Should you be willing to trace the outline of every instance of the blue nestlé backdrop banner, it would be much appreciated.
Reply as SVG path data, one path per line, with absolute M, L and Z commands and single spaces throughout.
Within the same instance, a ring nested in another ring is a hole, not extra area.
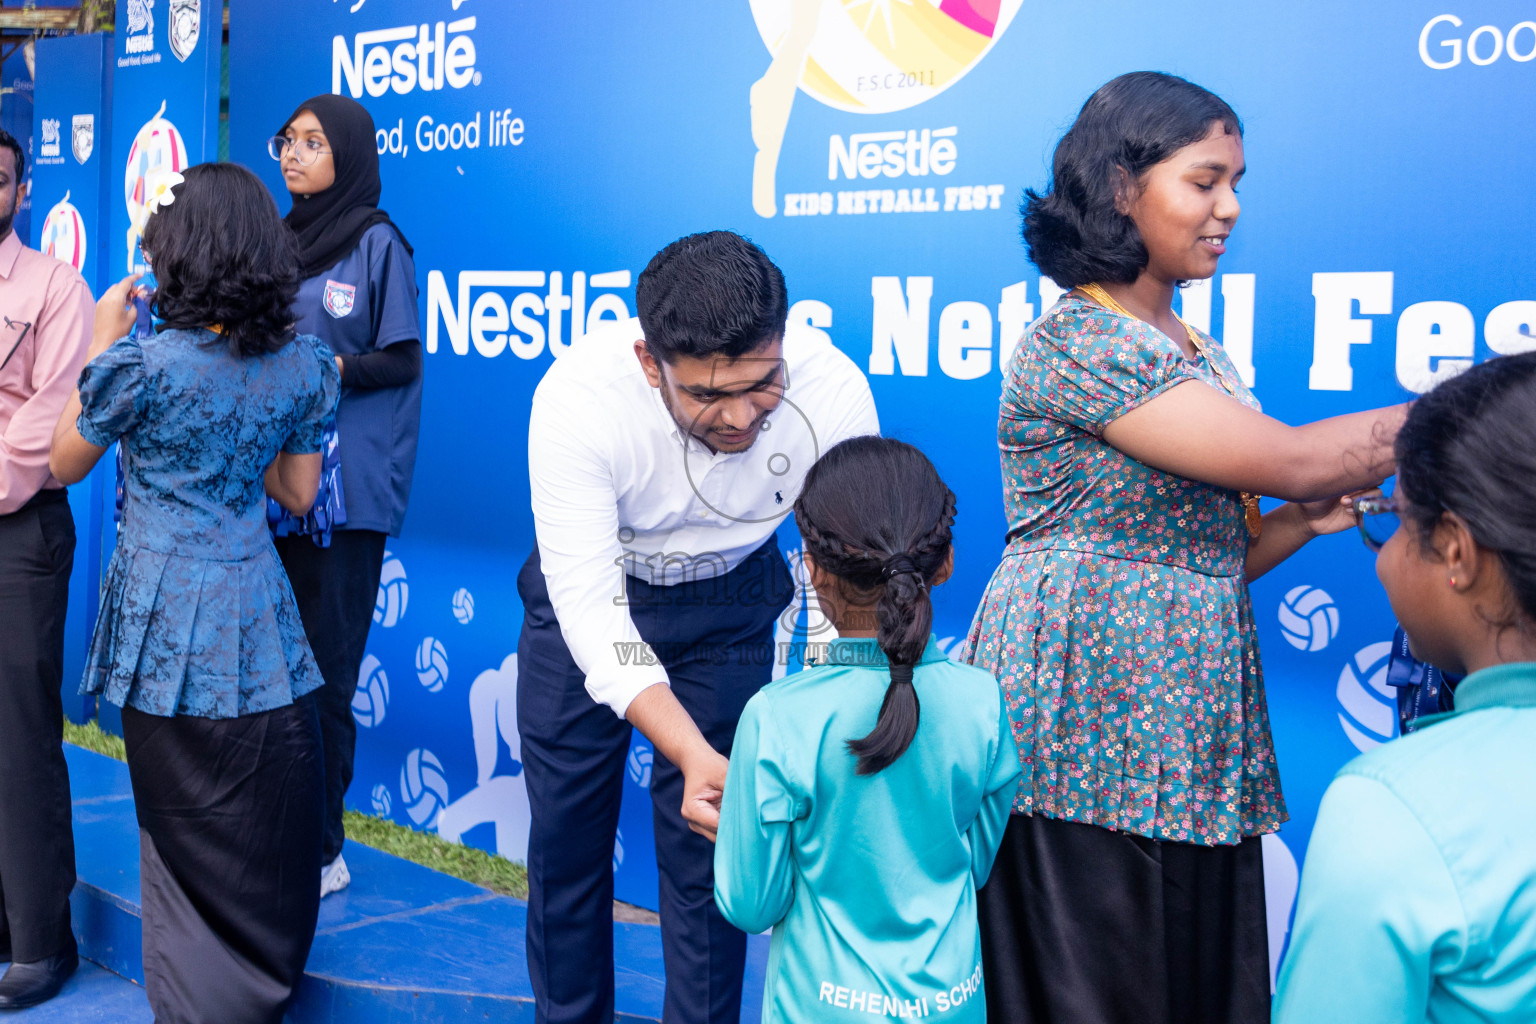
M 1116 73 L 1148 67 L 1182 74 L 1224 95 L 1246 121 L 1249 174 L 1242 187 L 1243 215 L 1216 280 L 1185 293 L 1184 311 L 1225 341 L 1271 413 L 1293 423 L 1402 400 L 1442 375 L 1523 343 L 1518 328 L 1536 319 L 1530 178 L 1536 128 L 1519 103 L 1536 82 L 1536 25 L 1518 2 L 1232 5 L 1039 0 L 750 0 L 606 5 L 577 18 L 565 6 L 507 0 L 236 0 L 231 10 L 232 156 L 261 172 L 288 208 L 266 140 L 305 96 L 330 90 L 360 99 L 378 123 L 387 208 L 415 245 L 427 374 L 419 461 L 405 535 L 391 543 L 356 710 L 362 725 L 354 803 L 519 858 L 527 843 L 512 695 L 520 614 L 514 576 L 533 544 L 525 456 L 529 399 L 544 370 L 595 321 L 632 311 L 634 278 L 657 247 L 688 231 L 732 227 L 760 242 L 785 270 L 796 318 L 823 330 L 870 375 L 884 429 L 929 451 L 959 496 L 958 571 L 936 598 L 939 636 L 962 637 L 1004 541 L 995 432 L 1001 367 L 1017 336 L 1058 294 L 1026 261 L 1017 231 L 1021 190 L 1046 183 L 1052 147 L 1089 93 Z M 1277 956 L 1318 799 L 1339 764 L 1395 732 L 1383 667 L 1393 622 L 1360 541 L 1346 534 L 1319 541 L 1253 587 L 1291 823 L 1267 847 Z M 615 867 L 621 896 L 652 904 L 655 886 L 645 793 L 650 752 L 637 742 Z
M 98 296 L 106 283 L 108 259 L 102 254 L 112 197 L 109 174 L 112 35 L 99 33 L 38 39 L 35 43 L 36 85 L 30 191 L 38 216 L 32 219 L 30 245 L 75 267 Z M 87 717 L 96 700 L 78 695 L 90 635 L 97 616 L 105 544 L 111 543 L 101 528 L 110 468 L 97 468 L 85 482 L 70 488 L 70 500 L 79 539 L 71 578 L 62 689 L 65 706 L 73 718 Z

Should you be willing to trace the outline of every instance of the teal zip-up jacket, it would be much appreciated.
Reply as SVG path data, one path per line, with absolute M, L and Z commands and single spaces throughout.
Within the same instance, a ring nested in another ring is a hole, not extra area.
M 1008 818 L 1021 766 L 996 681 L 982 669 L 950 662 L 931 638 L 913 678 L 920 705 L 920 725 L 909 749 L 893 765 L 872 776 L 858 776 L 845 743 L 872 731 L 890 679 L 887 660 L 875 640 L 836 640 L 829 647 L 825 664 L 770 684 L 751 699 L 742 714 L 730 760 L 715 856 L 715 900 L 728 921 L 751 933 L 773 926 L 762 1019 L 765 1024 L 910 1018 L 979 1023 L 986 1021 L 975 892 L 988 876 Z
M 1337 775 L 1323 798 L 1306 856 L 1291 943 L 1280 974 L 1275 1017 L 1277 1024 L 1524 1024 L 1536 1021 L 1536 662 L 1485 667 L 1456 685 L 1454 713 L 1421 719 L 1421 728 L 1350 761 Z

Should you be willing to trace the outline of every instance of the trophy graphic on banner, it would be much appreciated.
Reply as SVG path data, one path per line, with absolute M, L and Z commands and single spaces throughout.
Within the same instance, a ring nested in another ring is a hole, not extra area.
M 179 174 L 187 168 L 189 160 L 185 142 L 176 127 L 163 117 L 167 104 L 163 100 L 154 116 L 138 130 L 128 156 L 125 177 L 125 200 L 130 222 L 126 239 L 128 272 L 142 272 L 144 268 L 138 244 L 149 216 L 150 201 L 179 179 Z

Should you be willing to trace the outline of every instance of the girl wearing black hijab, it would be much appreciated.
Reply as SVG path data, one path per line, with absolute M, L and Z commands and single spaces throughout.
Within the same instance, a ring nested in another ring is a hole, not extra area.
M 326 823 L 322 855 L 321 896 L 345 887 L 351 880 L 343 858 L 343 798 L 352 778 L 356 725 L 350 708 L 373 612 L 387 537 L 399 535 L 408 502 L 419 428 L 422 362 L 412 247 L 379 205 L 381 187 L 374 121 L 355 100 L 330 94 L 313 97 L 299 107 L 270 142 L 269 151 L 279 162 L 294 204 L 286 220 L 300 244 L 304 280 L 294 307 L 299 334 L 316 334 L 334 350 L 343 385 L 336 420 L 344 517 L 330 532 L 279 536 L 275 542 L 291 581 L 305 630 L 325 682 L 317 696 L 325 759 Z

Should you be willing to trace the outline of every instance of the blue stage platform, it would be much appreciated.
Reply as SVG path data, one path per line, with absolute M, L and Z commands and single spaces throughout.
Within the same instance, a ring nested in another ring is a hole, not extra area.
M 534 1013 L 524 954 L 526 904 L 357 844 L 348 844 L 345 853 L 353 878 L 350 888 L 323 901 L 305 981 L 288 1019 L 300 1024 L 417 1024 L 474 1021 L 532 1022 Z M 66 744 L 73 793 L 78 882 L 71 900 L 82 957 L 142 986 L 143 982 L 137 828 L 126 765 Z M 664 981 L 658 928 L 652 925 L 615 923 L 617 1020 L 635 1022 L 660 1020 Z M 100 997 L 82 999 L 94 988 L 109 988 L 115 979 L 88 968 L 39 1023 L 109 1020 L 128 1023 L 151 1019 L 140 988 L 118 985 L 111 996 L 133 1010 L 101 1016 Z M 766 936 L 751 939 L 742 1021 L 759 1021 L 767 948 Z

